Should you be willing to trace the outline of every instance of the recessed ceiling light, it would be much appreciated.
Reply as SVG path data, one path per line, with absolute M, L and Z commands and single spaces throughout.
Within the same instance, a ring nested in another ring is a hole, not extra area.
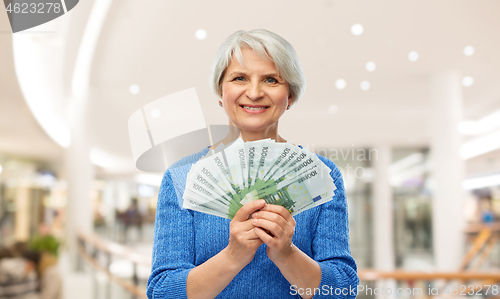
M 473 77 L 469 76 L 467 76 L 463 78 L 462 81 L 463 86 L 468 87 L 473 85 L 474 81 Z
M 341 90 L 345 88 L 346 86 L 346 81 L 343 79 L 339 79 L 337 80 L 336 80 L 335 84 L 336 88 Z
M 369 90 L 370 86 L 370 83 L 367 81 L 362 81 L 360 85 L 360 88 L 364 91 L 365 91 Z
M 362 34 L 364 30 L 363 26 L 359 24 L 356 24 L 351 27 L 351 33 L 356 36 L 358 36 Z
M 418 60 L 419 56 L 418 52 L 414 51 L 411 51 L 408 55 L 408 59 L 412 62 L 414 62 Z
M 3 168 L 0 164 L 0 173 L 2 173 L 3 169 Z
M 134 95 L 137 95 L 140 91 L 140 87 L 136 84 L 132 84 L 131 86 L 130 84 L 129 91 L 130 93 Z
M 475 50 L 474 47 L 470 46 L 466 46 L 463 51 L 466 56 L 470 56 L 474 54 Z
M 154 108 L 150 111 L 150 115 L 154 118 L 159 118 L 161 116 L 161 112 L 158 108 Z
M 338 111 L 339 110 L 337 106 L 335 105 L 330 105 L 328 108 L 328 112 L 331 114 L 336 114 Z
M 206 39 L 207 35 L 207 31 L 203 29 L 199 29 L 195 32 L 195 36 L 198 40 L 202 40 Z
M 370 61 L 366 63 L 365 67 L 367 71 L 372 72 L 376 69 L 376 64 L 372 61 Z

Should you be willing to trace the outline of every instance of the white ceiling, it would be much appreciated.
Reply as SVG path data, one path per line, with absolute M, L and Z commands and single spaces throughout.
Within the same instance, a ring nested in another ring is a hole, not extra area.
M 208 88 L 208 74 L 217 49 L 227 36 L 239 29 L 265 28 L 281 35 L 294 45 L 306 74 L 307 90 L 301 102 L 285 114 L 280 122 L 281 135 L 295 143 L 318 147 L 364 147 L 386 142 L 401 147 L 426 146 L 431 132 L 428 123 L 430 78 L 437 73 L 450 70 L 474 77 L 475 85 L 463 89 L 465 119 L 475 119 L 500 107 L 500 41 L 498 37 L 500 2 L 496 0 L 471 1 L 467 0 L 432 0 L 327 1 L 259 1 L 245 2 L 223 1 L 164 1 L 115 0 L 112 4 L 96 47 L 90 79 L 90 111 L 89 128 L 93 145 L 131 161 L 127 122 L 130 115 L 145 104 L 168 94 L 196 86 L 207 123 L 225 123 L 226 117 Z M 60 152 L 29 116 L 17 83 L 12 63 L 11 35 L 4 32 L 10 29 L 6 15 L 1 15 L 1 55 L 0 150 L 31 154 L 36 151 L 48 157 Z M 81 3 L 66 16 L 81 22 L 89 12 Z M 352 35 L 349 28 L 356 23 L 363 24 L 364 32 L 360 37 Z M 201 41 L 193 36 L 197 29 L 206 29 L 208 38 Z M 348 82 L 345 90 L 337 90 L 333 84 L 340 77 Z M 142 87 L 139 95 L 131 95 L 127 90 L 132 83 Z M 406 59 L 409 51 L 417 51 L 421 56 L 415 63 Z M 463 53 L 464 46 L 473 45 L 476 53 L 468 58 Z M 367 61 L 374 61 L 378 67 L 371 74 L 364 67 Z M 370 91 L 362 91 L 358 86 L 364 79 L 371 83 Z M 333 104 L 339 107 L 338 114 L 330 115 L 326 109 Z M 25 145 L 9 148 L 8 144 L 17 142 Z M 14 109 L 20 110 L 12 118 Z
M 61 157 L 63 150 L 47 136 L 32 115 L 24 99 L 16 78 L 12 56 L 12 36 L 9 32 L 10 28 L 7 17 L 2 13 L 0 16 L 0 153 L 17 156 L 48 160 L 56 160 Z

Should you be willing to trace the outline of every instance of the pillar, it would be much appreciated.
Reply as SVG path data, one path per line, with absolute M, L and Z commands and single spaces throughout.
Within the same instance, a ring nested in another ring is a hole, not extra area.
M 433 175 L 435 187 L 433 197 L 433 244 L 435 264 L 438 271 L 457 271 L 464 254 L 464 240 L 463 231 L 465 222 L 464 221 L 462 208 L 463 190 L 461 186 L 464 176 L 464 163 L 458 154 L 461 143 L 461 138 L 458 131 L 458 124 L 462 120 L 463 106 L 459 73 L 448 72 L 434 75 L 431 79 L 431 149 L 433 165 Z
M 87 104 L 86 99 L 72 99 L 70 111 L 71 145 L 66 151 L 65 162 L 66 170 L 66 177 L 68 184 L 68 194 L 66 211 L 65 234 L 65 240 L 69 251 L 70 263 L 73 270 L 78 270 L 78 260 L 77 235 L 78 231 L 93 232 L 93 217 L 90 193 L 94 176 L 94 166 L 91 164 L 89 156 L 90 149 L 88 137 L 87 120 Z
M 395 267 L 394 232 L 393 226 L 394 204 L 393 205 L 392 187 L 389 183 L 388 170 L 392 162 L 392 150 L 391 146 L 387 144 L 383 144 L 376 147 L 372 153 L 377 155 L 372 155 L 375 178 L 373 188 L 373 201 L 374 249 L 374 266 L 376 270 L 383 271 L 393 271 Z M 381 292 L 376 298 L 396 298 L 396 284 L 394 280 L 377 281 L 376 287 L 380 290 L 392 289 L 392 295 L 388 295 L 385 290 L 383 295 Z

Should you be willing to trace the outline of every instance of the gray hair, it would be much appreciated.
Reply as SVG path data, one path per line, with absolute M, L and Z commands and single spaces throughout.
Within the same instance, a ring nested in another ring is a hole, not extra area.
M 248 47 L 252 49 L 262 57 L 266 57 L 273 61 L 280 76 L 288 83 L 293 105 L 299 101 L 305 91 L 306 83 L 305 77 L 297 55 L 294 49 L 290 43 L 278 35 L 269 31 L 262 29 L 256 29 L 247 32 L 243 30 L 238 31 L 229 36 L 220 47 L 216 55 L 209 78 L 209 84 L 213 93 L 220 99 L 222 95 L 222 82 L 225 72 L 231 61 L 233 53 L 241 65 L 243 58 L 241 51 L 241 47 Z

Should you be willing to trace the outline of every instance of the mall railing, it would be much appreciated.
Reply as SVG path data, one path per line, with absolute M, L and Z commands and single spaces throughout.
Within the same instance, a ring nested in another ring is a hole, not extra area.
M 471 297 L 473 295 L 483 298 L 499 299 L 500 297 L 498 282 L 500 282 L 500 272 L 475 272 L 470 271 L 448 272 L 436 272 L 394 271 L 380 271 L 365 269 L 357 271 L 361 282 L 357 289 L 358 293 L 358 298 L 382 294 L 382 295 L 398 295 L 398 298 L 427 298 L 431 297 L 440 298 L 457 298 L 465 296 Z M 365 285 L 370 282 L 381 282 L 381 285 Z M 389 294 L 387 289 L 394 285 L 394 287 Z M 395 281 L 394 284 L 387 283 L 391 281 Z M 378 286 L 385 286 L 385 294 L 384 289 Z
M 150 257 L 135 252 L 124 246 L 104 239 L 94 234 L 79 232 L 78 237 L 78 249 L 81 257 L 91 265 L 95 269 L 106 274 L 109 280 L 114 282 L 120 286 L 134 298 L 142 298 L 147 299 L 146 290 L 139 285 L 138 266 L 142 266 L 151 267 L 151 261 Z M 133 267 L 132 276 L 130 280 L 113 274 L 110 270 L 110 265 L 114 259 L 122 259 L 132 263 Z M 105 298 L 112 298 L 109 294 Z
M 500 271 L 492 272 L 475 271 L 443 272 L 428 272 L 406 271 L 397 270 L 393 271 L 381 271 L 366 269 L 359 269 L 358 274 L 360 280 L 367 281 L 373 281 L 391 279 L 402 281 L 411 281 L 422 280 L 426 281 L 437 280 L 454 280 L 465 281 L 484 280 L 488 280 L 496 283 L 500 281 Z
M 441 282 L 441 286 L 448 285 L 450 281 L 458 281 L 460 285 L 471 287 L 476 291 L 486 286 L 496 285 L 500 280 L 500 271 L 477 271 L 488 257 L 499 238 L 500 224 L 470 226 L 465 232 L 472 241 L 471 245 L 460 266 L 460 271 L 452 272 L 422 272 L 397 270 L 393 271 L 381 271 L 369 269 L 359 269 L 358 274 L 361 282 L 371 282 L 393 280 L 412 284 L 417 281 L 422 281 L 426 282 L 437 281 Z M 138 265 L 151 267 L 150 257 L 134 252 L 122 245 L 106 240 L 95 235 L 80 232 L 78 236 L 79 251 L 81 256 L 97 270 L 104 272 L 110 280 L 115 282 L 134 297 L 147 299 L 145 289 L 139 286 L 137 271 Z M 113 257 L 127 260 L 133 264 L 133 273 L 131 281 L 115 275 L 109 270 Z M 498 292 L 491 294 L 495 298 L 500 298 L 500 294 Z M 460 290 L 454 289 L 450 294 L 459 293 Z M 106 257 L 103 262 L 102 256 Z
M 500 295 L 498 283 L 500 282 L 500 271 L 478 271 L 489 258 L 495 246 L 497 246 L 500 239 L 500 223 L 493 223 L 489 224 L 481 224 L 471 225 L 466 228 L 464 232 L 467 240 L 470 245 L 459 267 L 459 271 L 453 272 L 422 272 L 397 270 L 393 271 L 382 271 L 367 269 L 359 269 L 358 274 L 361 282 L 367 282 L 388 281 L 393 280 L 400 284 L 414 285 L 418 282 L 423 282 L 429 287 L 431 282 L 435 282 L 434 286 L 426 288 L 427 294 L 423 293 L 423 297 L 429 297 L 431 296 L 442 297 L 445 292 L 447 297 L 456 297 L 466 295 L 480 295 L 484 297 L 496 298 L 500 299 Z M 431 289 L 437 290 L 433 295 Z

